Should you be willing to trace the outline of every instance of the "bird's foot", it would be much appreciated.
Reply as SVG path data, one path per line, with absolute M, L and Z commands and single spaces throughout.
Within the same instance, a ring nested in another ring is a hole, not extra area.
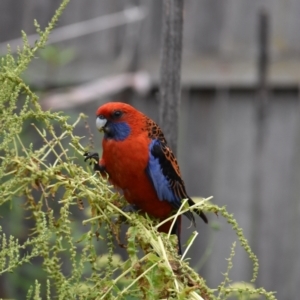
M 128 212 L 132 212 L 130 213 L 136 212 L 140 209 L 139 208 L 137 205 L 133 204 L 131 204 L 124 206 L 122 209 L 122 211 L 127 213 Z
M 93 153 L 88 152 L 84 153 L 85 158 L 84 160 L 85 162 L 89 160 L 89 164 L 91 165 L 94 164 L 94 171 L 98 171 L 103 172 L 105 171 L 105 167 L 99 164 L 99 154 L 97 153 Z
M 129 204 L 129 205 L 124 206 L 122 209 L 123 212 L 128 213 L 133 213 L 139 211 L 139 209 L 137 205 L 133 204 Z M 120 215 L 118 220 L 122 223 L 124 223 L 128 220 L 127 219 L 125 216 L 121 215 Z

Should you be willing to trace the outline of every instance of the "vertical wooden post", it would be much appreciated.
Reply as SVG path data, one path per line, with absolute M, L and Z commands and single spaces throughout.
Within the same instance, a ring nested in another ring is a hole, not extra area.
M 255 158 L 253 174 L 253 180 L 252 219 L 253 219 L 252 226 L 252 237 L 253 247 L 255 251 L 259 255 L 257 246 L 255 242 L 256 238 L 259 234 L 260 229 L 260 225 L 262 221 L 261 209 L 262 195 L 262 190 L 263 152 L 266 136 L 266 127 L 268 103 L 268 76 L 269 54 L 269 17 L 266 10 L 262 9 L 259 14 L 258 27 L 258 53 L 257 68 L 258 72 L 257 76 L 258 80 L 257 84 L 256 107 L 255 112 L 256 122 L 255 153 Z
M 162 37 L 161 67 L 160 74 L 160 100 L 159 107 L 160 119 L 159 121 L 169 145 L 175 154 L 177 150 L 178 122 L 178 111 L 180 102 L 181 84 L 181 66 L 182 44 L 183 20 L 183 4 L 184 0 L 163 0 L 163 14 Z
M 264 123 L 266 115 L 267 110 L 268 96 L 268 88 L 267 84 L 268 76 L 269 54 L 269 18 L 266 10 L 262 9 L 259 14 L 258 42 L 259 48 L 258 60 L 257 64 L 258 72 L 258 77 L 257 110 L 257 119 L 258 123 Z

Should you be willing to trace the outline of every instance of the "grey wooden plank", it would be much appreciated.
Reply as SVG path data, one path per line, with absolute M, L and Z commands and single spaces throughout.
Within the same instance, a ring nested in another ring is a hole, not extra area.
M 259 277 L 259 283 L 268 289 L 278 289 L 278 299 L 293 299 L 297 296 L 291 293 L 291 288 L 296 289 L 296 285 L 295 278 L 291 278 L 290 271 L 292 270 L 297 273 L 295 267 L 298 263 L 299 257 L 299 239 L 300 235 L 299 228 L 299 200 L 298 195 L 292 193 L 299 184 L 293 177 L 295 176 L 295 155 L 298 156 L 295 146 L 295 138 L 299 133 L 299 108 L 298 99 L 292 96 L 276 96 L 271 99 L 271 103 L 267 123 L 267 135 L 263 149 L 262 186 L 261 219 L 256 220 L 254 215 L 253 221 L 259 222 L 260 226 L 260 230 L 259 234 L 255 239 L 257 253 L 260 259 L 261 271 Z

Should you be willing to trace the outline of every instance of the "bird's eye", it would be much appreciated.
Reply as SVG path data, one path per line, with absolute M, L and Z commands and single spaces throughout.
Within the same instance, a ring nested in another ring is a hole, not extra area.
M 105 119 L 104 115 L 99 115 L 98 118 L 103 119 Z
M 117 110 L 113 112 L 113 116 L 114 118 L 118 118 L 122 116 L 122 111 L 118 110 Z

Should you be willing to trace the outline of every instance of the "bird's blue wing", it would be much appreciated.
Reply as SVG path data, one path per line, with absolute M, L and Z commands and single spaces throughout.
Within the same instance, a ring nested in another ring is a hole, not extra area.
M 182 199 L 188 199 L 188 203 L 190 206 L 194 205 L 193 200 L 187 195 L 176 158 L 170 149 L 167 145 L 167 142 L 161 129 L 153 120 L 146 118 L 146 129 L 148 132 L 148 136 L 151 140 L 149 147 L 149 162 L 146 171 L 157 193 L 158 197 L 161 201 L 167 201 L 176 209 L 180 208 Z M 202 219 L 206 224 L 208 221 L 204 213 L 200 210 L 195 210 L 195 211 Z M 195 224 L 193 213 L 189 211 L 184 214 Z
M 170 149 L 165 143 L 158 139 L 152 139 L 152 140 L 149 146 L 149 161 L 147 166 L 146 171 L 156 191 L 158 198 L 162 201 L 168 201 L 176 210 L 180 208 L 182 199 L 189 198 L 185 190 L 184 182 L 181 177 L 178 165 L 176 159 L 174 155 Z M 188 218 L 194 222 L 194 218 L 192 212 L 186 212 L 185 214 Z

